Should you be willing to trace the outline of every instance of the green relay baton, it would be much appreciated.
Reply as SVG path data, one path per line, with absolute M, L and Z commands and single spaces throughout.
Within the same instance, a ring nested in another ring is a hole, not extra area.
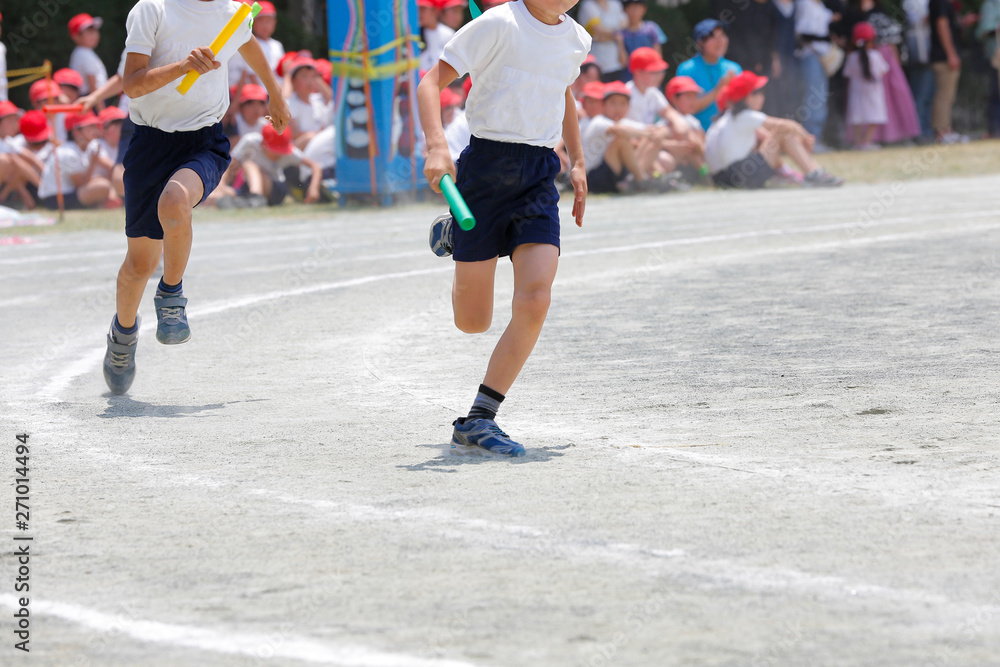
M 476 223 L 475 219 L 453 181 L 449 174 L 445 174 L 440 181 L 440 187 L 451 209 L 453 216 L 463 230 L 468 231 L 474 228 Z

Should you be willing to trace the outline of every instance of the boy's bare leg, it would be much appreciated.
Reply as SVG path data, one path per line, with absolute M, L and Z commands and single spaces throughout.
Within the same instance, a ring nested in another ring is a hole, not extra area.
M 649 172 L 643 172 L 642 168 L 637 159 L 635 149 L 628 137 L 616 137 L 605 151 L 604 160 L 615 173 L 621 175 L 623 167 L 638 180 L 645 180 Z
M 493 352 L 483 384 L 499 393 L 506 394 L 519 374 L 535 345 L 545 320 L 550 302 L 551 287 L 557 270 L 559 251 L 554 245 L 536 243 L 518 246 L 513 253 L 514 282 L 515 281 L 511 320 Z
M 119 324 L 126 329 L 131 328 L 135 323 L 136 315 L 146 284 L 157 268 L 163 247 L 162 240 L 139 237 L 135 238 L 129 237 L 127 241 L 127 255 L 117 277 L 116 312 Z
M 495 272 L 498 258 L 475 262 L 455 262 L 455 272 L 452 296 L 455 325 L 464 333 L 483 333 L 490 328 L 492 321 Z
M 178 285 L 182 280 L 190 254 L 192 239 L 192 210 L 201 199 L 204 189 L 200 176 L 192 170 L 184 168 L 174 173 L 163 190 L 158 201 L 158 216 L 164 232 L 163 246 L 164 254 L 164 266 L 163 281 L 169 285 Z
M 248 161 L 242 164 L 243 171 L 248 191 L 252 194 L 265 196 L 269 193 L 265 191 L 264 176 L 259 166 L 252 162 Z
M 110 182 L 104 178 L 97 177 L 93 179 L 85 185 L 77 189 L 77 196 L 81 204 L 87 207 L 94 207 L 102 204 L 108 200 L 112 191 Z

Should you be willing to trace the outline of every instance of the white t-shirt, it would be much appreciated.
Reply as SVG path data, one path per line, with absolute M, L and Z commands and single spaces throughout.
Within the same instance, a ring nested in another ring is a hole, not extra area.
M 795 33 L 824 37 L 829 35 L 829 25 L 833 15 L 832 11 L 824 5 L 823 0 L 796 0 Z M 805 52 L 812 52 L 819 56 L 825 55 L 830 50 L 830 42 L 818 41 L 809 41 L 801 48 Z
M 627 117 L 647 125 L 651 125 L 655 122 L 659 112 L 668 106 L 668 101 L 662 92 L 652 85 L 643 92 L 639 91 L 633 80 L 626 84 L 630 91 L 630 102 Z
M 57 184 L 55 174 L 55 159 L 59 160 L 61 187 L 62 194 L 69 194 L 76 190 L 70 176 L 83 172 L 88 168 L 90 161 L 89 149 L 85 152 L 74 142 L 70 141 L 59 146 L 57 150 L 46 158 L 38 187 L 38 197 L 42 199 L 57 194 Z
M 126 51 L 150 56 L 149 68 L 155 68 L 185 59 L 195 47 L 209 45 L 241 5 L 231 0 L 140 0 L 129 13 L 127 23 Z M 201 76 L 184 96 L 175 89 L 180 79 L 144 96 L 130 100 L 130 117 L 136 124 L 154 127 L 166 132 L 197 130 L 220 122 L 229 105 L 228 60 L 252 37 L 248 24 L 243 23 L 215 59 L 225 66 Z
M 607 30 L 618 32 L 627 26 L 628 20 L 621 3 L 617 0 L 608 0 L 607 9 L 603 9 L 595 0 L 586 0 L 581 4 L 577 19 L 582 26 L 589 27 L 592 22 Z M 594 41 L 591 52 L 603 72 L 611 72 L 623 69 L 626 65 L 619 60 L 618 46 L 616 41 Z
M 13 153 L 20 153 L 25 150 L 32 152 L 43 164 L 51 154 L 53 147 L 52 142 L 46 142 L 39 151 L 33 151 L 26 139 L 21 133 L 12 137 L 6 139 L 7 146 L 11 148 Z
M 103 138 L 98 138 L 91 141 L 87 149 L 87 155 L 96 155 L 108 160 L 113 164 L 117 155 L 117 147 L 112 148 Z M 93 176 L 110 177 L 110 171 L 99 165 L 94 169 Z
M 578 76 L 580 66 L 589 51 L 591 38 L 582 27 L 566 15 L 558 25 L 547 25 L 534 18 L 519 0 L 515 0 L 493 8 L 461 28 L 447 44 L 441 58 L 455 69 L 459 76 L 469 72 L 474 83 L 466 103 L 466 113 L 472 134 L 479 138 L 555 148 L 561 136 L 567 89 Z
M 91 90 L 87 82 L 87 76 L 95 77 L 96 88 L 100 88 L 108 80 L 107 71 L 102 61 L 92 49 L 78 45 L 72 52 L 69 62 L 69 68 L 78 72 L 83 79 L 83 84 L 79 91 L 81 96 L 88 94 Z
M 257 132 L 259 133 L 268 122 L 266 118 L 262 116 L 255 125 L 251 125 L 243 118 L 241 114 L 237 112 L 235 118 L 237 133 L 238 137 L 253 132 Z
M 444 132 L 448 145 L 451 156 L 453 161 L 457 161 L 464 149 L 469 145 L 471 136 L 468 120 L 464 111 L 460 109 L 456 109 L 452 122 L 448 126 L 444 128 Z
M 425 41 L 425 46 L 419 57 L 419 66 L 421 70 L 427 71 L 437 63 L 440 58 L 445 46 L 455 33 L 453 29 L 440 22 L 437 27 L 433 29 L 426 29 L 422 30 L 423 38 Z
M 263 84 L 240 54 L 236 53 L 229 61 L 228 65 L 230 82 L 236 85 L 245 71 L 249 76 L 247 82 L 259 85 Z M 258 42 L 272 70 L 276 68 L 285 51 L 281 42 L 272 38 L 262 40 L 258 38 Z
M 336 167 L 336 128 L 331 125 L 314 136 L 302 151 L 305 157 L 319 164 L 322 170 Z M 300 169 L 300 178 L 302 182 L 308 184 L 311 177 L 311 169 L 302 165 Z
M 4 101 L 8 100 L 8 82 L 6 74 L 7 69 L 6 62 L 6 46 L 2 43 L 0 43 L 0 101 Z
M 283 170 L 288 167 L 296 167 L 301 164 L 303 152 L 294 145 L 291 153 L 279 156 L 276 160 L 272 160 L 263 153 L 263 138 L 260 133 L 252 132 L 242 137 L 231 152 L 232 158 L 242 163 L 253 162 L 275 182 L 285 182 L 285 177 Z
M 756 130 L 762 126 L 768 117 L 764 113 L 746 108 L 734 117 L 731 110 L 726 111 L 723 115 L 712 123 L 706 135 L 705 160 L 710 172 L 714 174 L 747 157 L 754 151 L 757 143 Z
M 332 98 L 330 103 L 324 102 L 322 94 L 318 93 L 311 93 L 308 102 L 304 101 L 294 93 L 287 101 L 292 117 L 296 122 L 298 132 L 317 132 L 332 124 L 333 120 L 333 111 Z
M 599 166 L 604 160 L 604 155 L 608 147 L 614 140 L 615 136 L 608 133 L 609 129 L 616 125 L 615 121 L 602 114 L 592 118 L 581 136 L 582 145 L 586 168 L 588 172 Z M 630 119 L 626 118 L 621 120 L 618 124 L 642 130 L 646 125 Z

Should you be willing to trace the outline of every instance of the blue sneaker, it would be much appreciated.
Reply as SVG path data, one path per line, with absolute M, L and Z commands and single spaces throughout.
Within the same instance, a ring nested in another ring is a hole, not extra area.
M 452 441 L 452 445 L 457 448 L 479 448 L 494 454 L 506 455 L 516 457 L 525 456 L 525 450 L 522 445 L 514 441 L 498 427 L 493 419 L 478 419 L 468 420 L 462 417 L 453 422 L 454 430 Z
M 186 316 L 186 307 L 187 299 L 180 294 L 169 294 L 157 291 L 153 301 L 157 316 L 157 324 L 156 339 L 163 344 L 179 344 L 189 341 L 191 333 Z
M 437 217 L 431 225 L 429 241 L 430 247 L 434 254 L 440 257 L 450 256 L 453 251 L 453 227 L 454 219 L 450 213 L 445 213 Z
M 136 369 L 135 362 L 135 354 L 137 346 L 137 335 L 133 336 L 130 343 L 124 344 L 117 342 L 114 336 L 114 319 L 111 328 L 107 336 L 107 349 L 103 365 L 103 371 L 107 386 L 114 395 L 121 395 L 127 392 L 134 381 Z M 137 325 L 139 320 L 137 315 Z

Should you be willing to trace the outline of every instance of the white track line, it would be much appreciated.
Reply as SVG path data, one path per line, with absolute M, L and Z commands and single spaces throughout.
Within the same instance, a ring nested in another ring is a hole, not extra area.
M 473 667 L 471 662 L 441 659 L 426 659 L 399 653 L 384 652 L 361 645 L 347 644 L 333 644 L 293 635 L 283 635 L 279 630 L 267 635 L 226 631 L 196 626 L 171 624 L 112 615 L 76 604 L 33 598 L 30 607 L 32 615 L 52 616 L 103 634 L 124 635 L 139 641 L 220 653 L 247 656 L 262 661 L 282 662 L 288 660 L 353 667 Z M 15 609 L 20 608 L 14 595 L 0 594 L 0 606 Z

